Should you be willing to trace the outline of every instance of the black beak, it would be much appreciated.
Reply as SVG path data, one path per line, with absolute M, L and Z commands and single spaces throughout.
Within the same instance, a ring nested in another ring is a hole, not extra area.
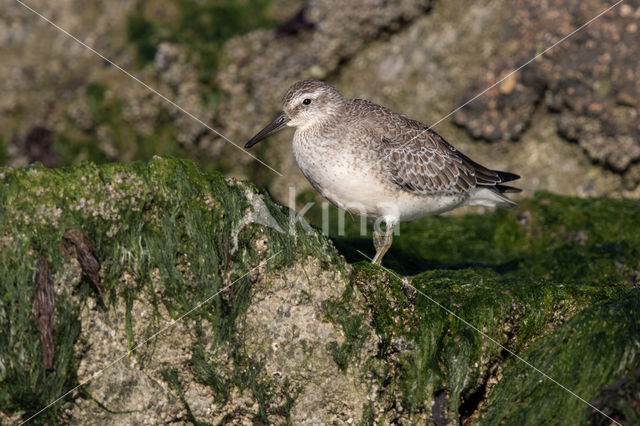
M 247 142 L 244 146 L 245 148 L 249 148 L 254 145 L 271 135 L 277 132 L 283 128 L 291 119 L 282 111 L 278 116 L 263 129 Z

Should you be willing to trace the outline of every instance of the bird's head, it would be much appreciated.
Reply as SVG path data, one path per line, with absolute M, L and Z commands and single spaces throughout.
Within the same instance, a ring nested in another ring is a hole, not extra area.
M 287 126 L 305 129 L 325 122 L 339 115 L 345 103 L 345 99 L 337 89 L 329 84 L 318 80 L 303 80 L 292 85 L 287 91 L 284 97 L 282 110 L 275 119 L 245 144 L 245 149 L 250 147 Z

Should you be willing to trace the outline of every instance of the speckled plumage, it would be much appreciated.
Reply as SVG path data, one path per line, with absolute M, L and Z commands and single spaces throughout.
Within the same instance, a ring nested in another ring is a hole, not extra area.
M 520 190 L 501 184 L 519 178 L 516 174 L 491 170 L 475 162 L 457 150 L 435 132 L 422 123 L 365 100 L 344 98 L 336 88 L 324 82 L 313 80 L 306 80 L 293 84 L 283 98 L 283 112 L 245 145 L 249 147 L 287 125 L 297 128 L 293 138 L 293 154 L 300 169 L 317 191 L 335 205 L 352 213 L 369 217 L 373 220 L 382 219 L 389 229 L 398 222 L 440 213 L 465 205 L 481 205 L 511 208 L 517 205 L 503 194 Z

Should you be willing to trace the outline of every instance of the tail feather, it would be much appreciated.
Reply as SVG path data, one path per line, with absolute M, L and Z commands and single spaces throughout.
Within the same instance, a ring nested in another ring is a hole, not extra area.
M 516 174 L 508 172 L 489 169 L 472 160 L 462 153 L 458 153 L 460 157 L 470 166 L 474 168 L 476 180 L 476 188 L 471 194 L 469 201 L 469 205 L 480 205 L 510 209 L 516 208 L 518 205 L 503 194 L 507 193 L 513 193 L 522 192 L 519 188 L 502 184 L 502 183 L 516 180 L 521 177 Z
M 520 176 L 516 174 L 508 172 L 500 171 L 494 171 L 498 176 L 500 179 L 501 183 L 503 182 L 507 182 L 515 180 L 520 179 Z
M 495 187 L 497 189 L 502 193 L 518 193 L 523 191 L 519 188 L 506 185 L 497 184 Z
M 467 204 L 473 206 L 477 205 L 507 209 L 513 209 L 518 207 L 518 204 L 503 195 L 497 187 L 493 186 L 479 186 L 472 192 L 469 200 Z

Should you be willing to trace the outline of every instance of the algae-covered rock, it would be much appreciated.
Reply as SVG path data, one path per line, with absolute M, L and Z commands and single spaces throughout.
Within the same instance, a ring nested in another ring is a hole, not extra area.
M 148 163 L 94 165 L 86 163 L 63 169 L 46 169 L 37 165 L 24 169 L 0 168 L 0 329 L 0 413 L 3 422 L 106 424 L 202 423 L 383 424 L 391 423 L 468 424 L 605 424 L 611 421 L 585 402 L 624 424 L 636 421 L 640 293 L 636 289 L 640 272 L 640 206 L 634 201 L 567 198 L 544 193 L 523 202 L 520 211 L 428 219 L 403 225 L 387 258 L 389 270 L 369 264 L 358 250 L 370 253 L 370 239 L 359 237 L 355 228 L 333 241 L 351 265 L 337 252 L 329 238 L 294 222 L 288 210 L 274 204 L 267 195 L 250 184 L 203 172 L 191 162 L 158 157 Z M 45 369 L 41 340 L 32 310 L 36 276 L 44 257 L 55 287 L 54 355 L 53 370 Z
M 224 417 L 226 404 L 236 393 L 248 404 L 228 410 L 231 414 L 268 418 L 272 403 L 271 379 L 263 376 L 263 353 L 249 353 L 236 329 L 236 319 L 246 314 L 252 283 L 275 280 L 274 270 L 283 274 L 310 255 L 319 266 L 332 271 L 336 278 L 316 279 L 315 287 L 343 281 L 344 266 L 326 238 L 289 224 L 290 218 L 264 194 L 249 185 L 214 174 L 204 174 L 191 162 L 158 158 L 146 164 L 111 164 L 99 167 L 88 163 L 65 169 L 51 170 L 35 165 L 27 169 L 2 169 L 0 176 L 0 262 L 3 273 L 0 318 L 2 323 L 0 407 L 5 415 L 27 419 L 81 382 L 94 379 L 57 402 L 33 420 L 44 422 L 60 420 L 78 423 L 164 422 L 209 415 Z M 43 366 L 40 339 L 31 310 L 37 261 L 42 254 L 54 275 L 56 316 L 54 330 L 55 352 L 54 370 L 48 373 Z M 92 242 L 106 296 L 102 299 L 75 256 L 68 256 L 61 243 L 63 235 L 72 228 Z M 290 408 L 274 407 L 280 416 L 288 416 Z
M 450 417 L 463 423 L 492 424 L 611 424 L 609 420 L 585 403 L 590 403 L 625 424 L 638 417 L 633 395 L 634 371 L 640 363 L 638 341 L 640 334 L 640 294 L 637 288 L 640 266 L 640 234 L 633 232 L 640 220 L 640 205 L 635 201 L 566 198 L 544 193 L 522 203 L 520 210 L 451 218 L 434 217 L 404 225 L 387 259 L 395 271 L 382 272 L 369 264 L 356 263 L 351 280 L 369 303 L 373 326 L 380 339 L 379 354 L 370 360 L 371 370 L 382 384 L 379 401 L 385 408 L 384 422 L 401 419 L 411 423 L 421 420 L 425 413 L 438 424 Z M 622 379 L 626 387 L 626 399 L 614 403 L 605 386 Z M 350 258 L 357 258 L 352 250 L 360 244 L 350 236 L 338 244 Z M 408 282 L 401 272 L 415 274 Z

